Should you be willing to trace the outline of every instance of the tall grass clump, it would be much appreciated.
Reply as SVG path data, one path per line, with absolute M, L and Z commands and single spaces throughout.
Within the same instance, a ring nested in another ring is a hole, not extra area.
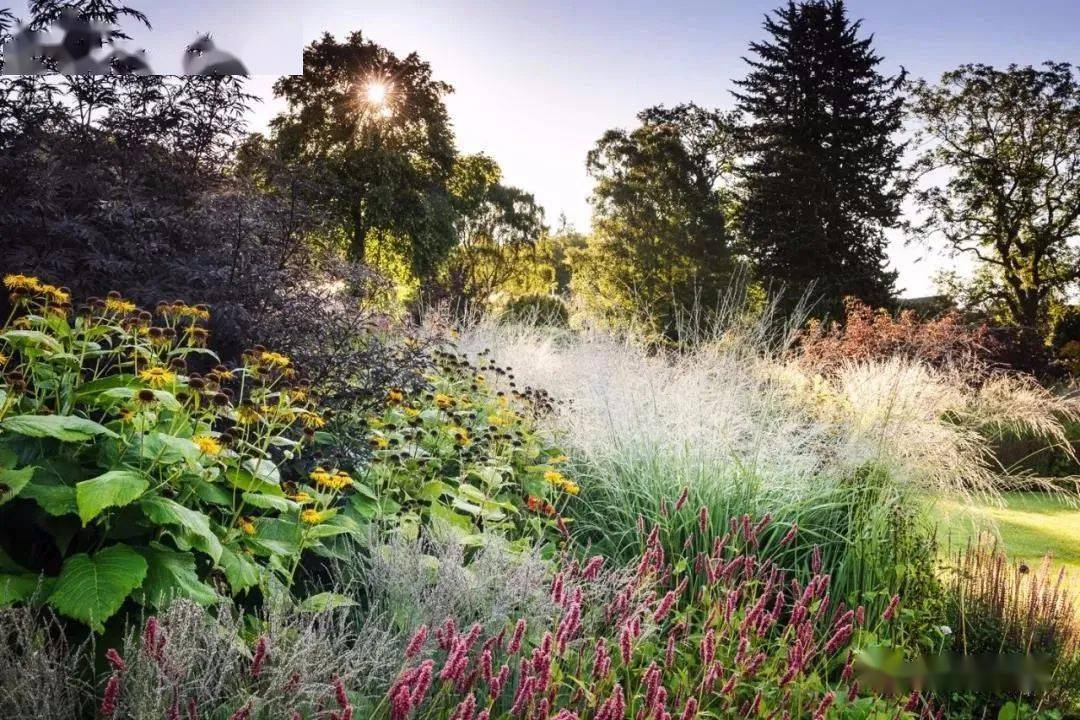
M 691 504 L 708 507 L 711 522 L 721 524 L 741 515 L 772 515 L 776 529 L 798 526 L 805 541 L 820 546 L 833 574 L 834 587 L 845 593 L 896 590 L 897 565 L 925 565 L 930 541 L 923 511 L 927 494 L 995 495 L 1003 473 L 993 465 L 988 429 L 1019 423 L 1053 436 L 1074 407 L 1023 381 L 995 376 L 973 384 L 957 370 L 933 367 L 915 358 L 895 357 L 844 363 L 824 374 L 799 361 L 789 329 L 773 330 L 778 325 L 769 311 L 748 322 L 746 314 L 731 310 L 711 325 L 694 327 L 696 340 L 669 347 L 640 343 L 635 337 L 594 330 L 569 331 L 483 320 L 463 328 L 458 344 L 469 353 L 489 349 L 498 362 L 509 367 L 517 384 L 546 387 L 559 402 L 550 421 L 574 459 L 583 494 L 570 510 L 579 536 L 616 557 L 629 558 L 642 546 L 639 517 L 656 522 L 665 511 L 656 498 L 673 497 L 687 487 Z M 805 562 L 806 553 L 797 546 L 787 549 L 790 564 Z

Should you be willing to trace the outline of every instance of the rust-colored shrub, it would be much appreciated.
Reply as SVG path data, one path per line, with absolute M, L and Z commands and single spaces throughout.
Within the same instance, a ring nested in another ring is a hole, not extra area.
M 823 323 L 815 318 L 801 334 L 797 347 L 800 361 L 819 371 L 828 371 L 845 362 L 871 360 L 900 356 L 920 360 L 936 366 L 977 361 L 987 354 L 988 331 L 985 325 L 972 326 L 955 310 L 934 318 L 924 319 L 910 309 L 895 315 L 884 309 L 875 309 L 850 296 L 845 301 L 845 316 L 842 322 Z

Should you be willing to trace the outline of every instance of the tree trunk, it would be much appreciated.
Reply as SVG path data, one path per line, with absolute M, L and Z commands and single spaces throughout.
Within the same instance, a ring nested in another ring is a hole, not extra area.
M 366 249 L 366 235 L 367 231 L 362 220 L 361 213 L 357 210 L 352 213 L 353 235 L 350 250 L 350 254 L 353 259 L 361 263 L 365 263 Z

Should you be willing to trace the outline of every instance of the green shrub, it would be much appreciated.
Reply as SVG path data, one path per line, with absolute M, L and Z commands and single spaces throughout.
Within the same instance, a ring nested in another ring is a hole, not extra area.
M 556 295 L 544 294 L 533 294 L 518 297 L 509 301 L 503 312 L 502 319 L 509 322 L 566 327 L 569 322 L 569 309 L 564 299 Z
M 160 608 L 179 595 L 205 605 L 218 602 L 222 594 L 240 594 L 276 579 L 289 585 L 303 552 L 321 549 L 322 539 L 359 529 L 355 517 L 339 510 L 341 496 L 354 485 L 347 473 L 316 469 L 304 483 L 283 482 L 277 462 L 296 455 L 311 443 L 324 421 L 288 357 L 258 346 L 244 355 L 241 367 L 215 366 L 216 356 L 206 348 L 208 308 L 175 301 L 146 312 L 114 293 L 72 311 L 68 291 L 19 274 L 4 278 L 17 313 L 0 331 L 0 529 L 0 605 L 41 597 L 61 613 L 98 630 L 130 599 L 145 607 Z M 200 363 L 212 369 L 200 374 L 193 369 Z
M 381 529 L 415 540 L 424 527 L 437 539 L 454 541 L 467 546 L 482 544 L 485 532 L 494 532 L 512 539 L 540 539 L 550 531 L 567 496 L 578 493 L 578 486 L 556 468 L 566 457 L 535 424 L 535 417 L 548 411 L 550 404 L 544 391 L 511 387 L 509 394 L 492 386 L 508 372 L 492 363 L 473 364 L 452 352 L 436 352 L 436 369 L 426 377 L 427 386 L 417 391 L 390 388 L 381 411 L 366 418 L 362 425 L 372 456 L 357 477 L 359 491 L 349 501 L 359 515 L 374 522 Z M 353 432 L 346 423 L 344 433 Z

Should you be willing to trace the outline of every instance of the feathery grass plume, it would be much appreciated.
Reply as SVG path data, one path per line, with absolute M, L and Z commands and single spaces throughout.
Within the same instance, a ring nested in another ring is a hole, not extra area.
M 576 331 L 475 319 L 462 327 L 457 344 L 469 354 L 485 354 L 512 368 L 518 382 L 553 390 L 557 400 L 547 421 L 549 431 L 570 451 L 572 472 L 580 482 L 582 495 L 567 508 L 576 534 L 610 555 L 627 561 L 642 545 L 637 517 L 682 526 L 678 541 L 685 542 L 699 517 L 683 512 L 657 512 L 656 498 L 676 498 L 684 487 L 690 488 L 689 508 L 707 507 L 706 525 L 721 527 L 733 516 L 773 514 L 775 523 L 762 537 L 762 552 L 792 567 L 803 564 L 809 546 L 818 545 L 838 593 L 883 590 L 884 602 L 910 578 L 926 573 L 894 572 L 898 565 L 926 566 L 930 541 L 925 499 L 937 493 L 994 500 L 1008 477 L 993 461 L 991 437 L 995 427 L 1020 427 L 1060 442 L 1064 422 L 1078 412 L 1075 400 L 1056 396 L 1023 379 L 990 373 L 976 382 L 959 367 L 933 367 L 910 357 L 898 356 L 841 363 L 822 376 L 798 362 L 790 351 L 793 325 L 782 327 L 768 311 L 753 316 L 732 307 L 685 331 L 678 346 L 655 346 L 633 337 L 587 328 Z M 797 524 L 801 532 L 781 539 Z
M 92 663 L 90 648 L 85 645 L 69 645 L 62 625 L 51 611 L 24 607 L 0 608 L 0 717 L 12 720 L 80 720 L 94 704 L 93 689 L 84 682 Z
M 239 609 L 224 605 L 212 612 L 188 601 L 177 601 L 164 613 L 147 621 L 146 628 L 152 627 L 154 652 L 145 652 L 149 630 L 131 625 L 120 654 L 127 666 L 114 701 L 115 716 L 133 720 L 160 720 L 178 707 L 196 707 L 201 717 L 289 717 L 294 711 L 303 711 L 305 718 L 317 708 L 339 704 L 336 682 L 346 686 L 359 697 L 371 697 L 385 690 L 399 666 L 405 640 L 386 617 L 374 612 L 359 624 L 344 608 L 317 613 L 299 612 L 296 606 L 281 599 L 267 603 L 253 621 L 263 630 L 256 641 L 244 643 L 245 618 Z
M 548 597 L 552 574 L 550 565 L 535 547 L 518 551 L 498 536 L 486 536 L 484 545 L 466 557 L 465 548 L 451 541 L 439 541 L 427 535 L 414 542 L 397 536 L 372 541 L 364 552 L 349 553 L 349 558 L 335 561 L 332 571 L 339 592 L 355 596 L 377 610 L 392 613 L 405 632 L 423 625 L 438 627 L 449 617 L 465 627 L 479 621 L 486 631 L 499 626 L 516 617 L 546 619 L 553 611 Z

